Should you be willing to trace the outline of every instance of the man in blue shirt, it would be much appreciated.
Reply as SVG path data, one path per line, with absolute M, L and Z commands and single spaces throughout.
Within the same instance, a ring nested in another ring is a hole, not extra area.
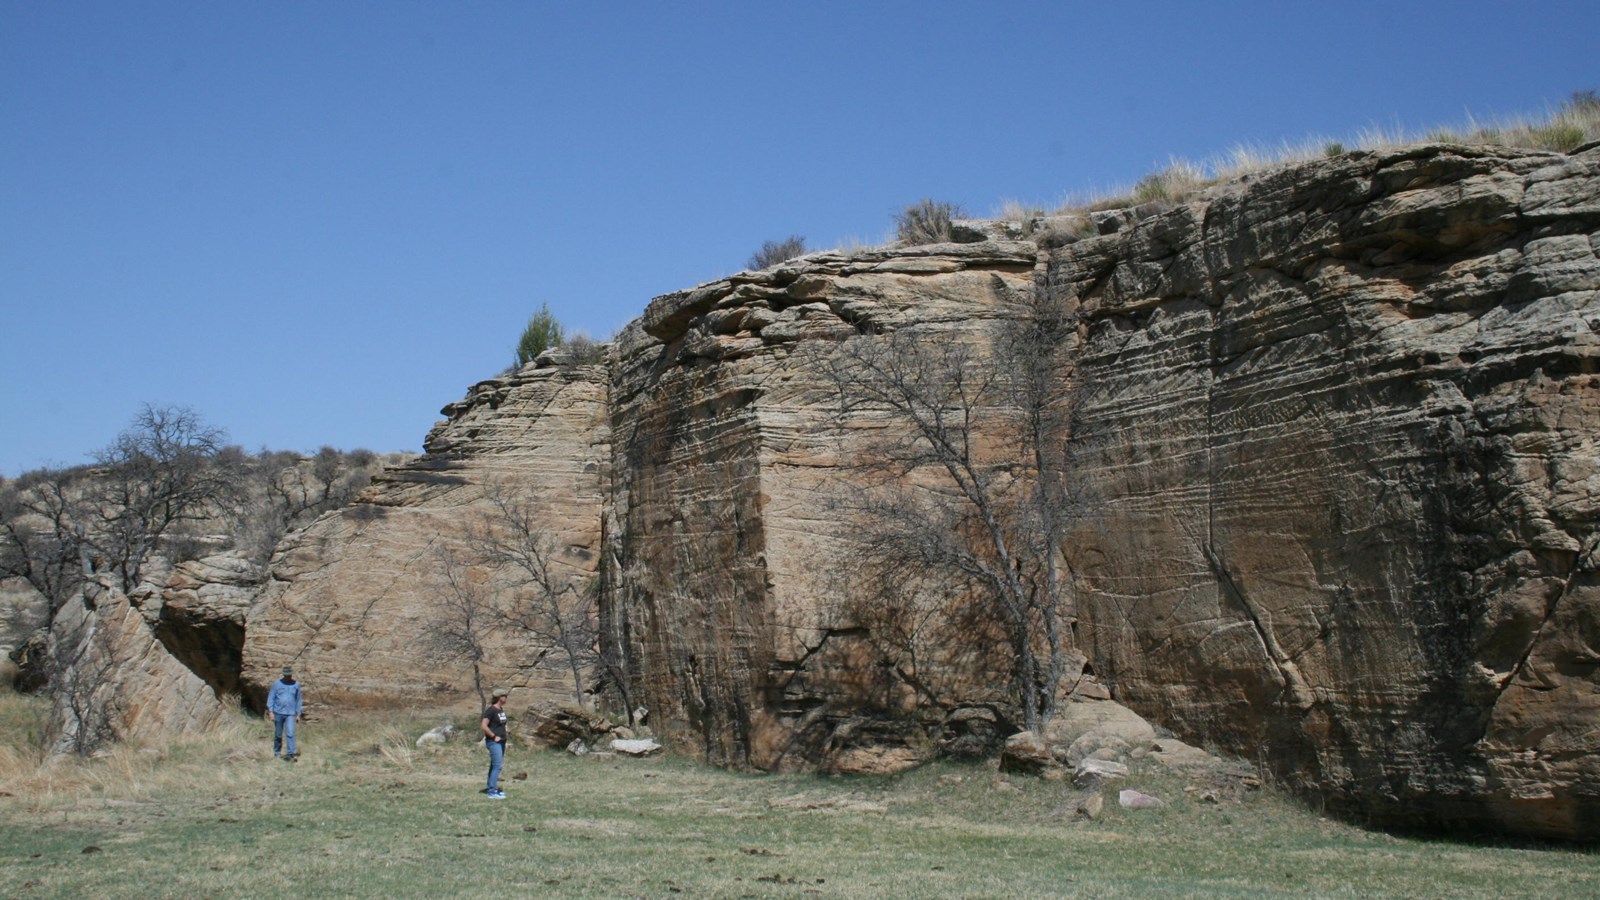
M 303 708 L 301 686 L 294 678 L 292 667 L 285 665 L 282 670 L 282 678 L 273 684 L 267 698 L 267 710 L 274 720 L 274 738 L 273 745 L 274 757 L 293 763 L 298 759 L 295 731 L 296 721 L 303 721 L 302 712 Z

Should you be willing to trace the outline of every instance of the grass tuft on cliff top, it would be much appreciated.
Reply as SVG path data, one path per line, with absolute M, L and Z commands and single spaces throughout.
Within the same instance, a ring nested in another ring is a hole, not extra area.
M 1582 89 L 1556 107 L 1537 114 L 1482 121 L 1469 116 L 1465 125 L 1414 130 L 1398 126 L 1364 128 L 1351 139 L 1335 139 L 1319 136 L 1276 144 L 1240 144 L 1201 162 L 1174 157 L 1167 165 L 1144 176 L 1132 188 L 1118 187 L 1071 195 L 1049 214 L 1055 216 L 1073 216 L 1095 211 L 1130 207 L 1154 201 L 1180 203 L 1213 186 L 1249 175 L 1356 150 L 1383 150 L 1420 142 L 1484 146 L 1492 145 L 1564 153 L 1600 139 L 1600 92 Z M 1024 223 L 1043 215 L 1041 206 L 1007 200 L 994 212 L 994 219 Z
M 644 896 L 1191 896 L 1197 894 L 1449 896 L 1593 896 L 1600 888 L 1600 867 L 1591 851 L 1455 844 L 1401 838 L 1327 821 L 1270 789 L 1247 794 L 1239 804 L 1211 804 L 1185 792 L 1184 778 L 1139 772 L 1125 784 L 1169 800 L 1167 809 L 1137 812 L 1118 809 L 1113 785 L 1100 821 L 1079 821 L 1072 815 L 1084 793 L 1069 783 L 999 777 L 991 768 L 939 764 L 891 778 L 828 778 L 805 775 L 751 775 L 711 769 L 683 759 L 582 758 L 514 746 L 508 755 L 505 802 L 478 794 L 487 759 L 479 743 L 461 738 L 436 754 L 415 750 L 414 737 L 442 719 L 420 711 L 309 722 L 302 728 L 302 761 L 294 766 L 270 759 L 268 724 L 240 714 L 213 734 L 150 745 L 120 745 L 101 759 L 46 761 L 30 748 L 28 733 L 43 721 L 37 698 L 0 695 L 0 848 L 0 896 L 126 895 L 173 896 L 544 894 L 583 897 Z M 456 724 L 470 727 L 472 713 L 462 710 Z

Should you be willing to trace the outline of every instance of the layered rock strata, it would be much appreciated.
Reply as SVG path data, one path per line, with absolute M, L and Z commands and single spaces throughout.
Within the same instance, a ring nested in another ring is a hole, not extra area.
M 1362 153 L 1271 174 L 1230 197 L 1169 211 L 1114 236 L 1050 249 L 1040 269 L 1047 290 L 1081 301 L 1090 329 L 1079 363 L 1087 390 L 1072 458 L 1095 503 L 1070 552 L 1080 564 L 1085 648 L 1124 702 L 1179 731 L 1264 760 L 1281 776 L 1346 808 L 1387 821 L 1486 823 L 1563 837 L 1600 833 L 1600 582 L 1596 573 L 1600 414 L 1600 148 L 1564 155 L 1426 146 L 1394 153 Z
M 615 403 L 617 595 L 640 679 L 665 733 L 715 761 L 770 766 L 847 745 L 802 740 L 815 715 L 907 713 L 917 700 L 872 667 L 824 574 L 839 522 L 826 499 L 864 445 L 828 411 L 827 348 L 899 328 L 978 333 L 1033 288 L 1080 312 L 1085 330 L 1074 361 L 1080 387 L 1069 474 L 1085 506 L 1065 551 L 1079 574 L 1078 630 L 1091 663 L 1123 701 L 1184 734 L 1262 762 L 1337 807 L 1389 822 L 1480 825 L 1565 837 L 1593 834 L 1600 793 L 1595 565 L 1600 267 L 1594 258 L 1600 215 L 1599 149 L 1566 155 L 1449 147 L 1351 154 L 1269 175 L 1207 200 L 1110 222 L 1091 240 L 994 241 L 813 258 L 657 299 L 621 343 Z M 991 700 L 975 682 L 966 700 Z
M 839 343 L 905 327 L 957 334 L 1015 314 L 1032 289 L 1037 250 L 1031 242 L 990 241 L 814 256 L 768 271 L 744 274 L 655 300 L 620 339 L 612 409 L 615 483 L 611 509 L 618 527 L 610 542 L 620 570 L 608 595 L 633 660 L 658 732 L 718 763 L 768 768 L 817 764 L 819 755 L 841 756 L 853 748 L 838 726 L 851 725 L 858 738 L 877 745 L 886 735 L 848 720 L 862 714 L 870 722 L 912 714 L 919 701 L 907 684 L 873 664 L 867 636 L 844 606 L 848 589 L 837 570 L 852 526 L 833 509 L 880 432 L 894 422 L 841 418 L 827 362 Z M 996 699 L 992 692 L 974 691 L 975 699 Z
M 213 688 L 170 653 L 157 637 L 139 607 L 108 582 L 90 581 L 78 596 L 64 604 L 49 625 L 47 652 L 51 667 L 51 709 L 48 739 L 53 752 L 89 753 L 111 740 L 161 739 L 171 734 L 206 730 L 222 720 L 226 709 Z
M 270 564 L 270 578 L 247 616 L 241 678 L 247 702 L 258 706 L 282 666 L 293 665 L 315 704 L 441 703 L 504 683 L 529 689 L 517 699 L 575 697 L 571 678 L 558 667 L 533 668 L 551 648 L 496 621 L 494 612 L 516 602 L 514 579 L 486 568 L 472 546 L 472 535 L 494 524 L 493 494 L 533 510 L 551 547 L 553 569 L 582 579 L 598 569 L 602 489 L 609 460 L 606 413 L 607 389 L 604 365 L 578 365 L 554 353 L 517 371 L 476 385 L 465 399 L 444 408 L 446 417 L 426 439 L 427 455 L 378 475 L 355 504 L 327 515 L 281 542 Z M 483 656 L 476 686 L 469 653 L 439 635 L 460 623 L 460 608 L 450 606 L 456 590 L 466 590 L 478 607 L 477 631 Z
M 436 547 L 461 545 L 493 484 L 517 484 L 548 510 L 571 572 L 599 577 L 603 643 L 624 665 L 627 708 L 643 704 L 664 740 L 723 765 L 883 768 L 1006 737 L 1016 724 L 982 624 L 935 649 L 915 679 L 884 661 L 847 568 L 852 529 L 839 500 L 870 487 L 875 449 L 900 426 L 890 419 L 846 414 L 831 368 L 842 352 L 897 331 L 984 349 L 992 328 L 1041 298 L 1080 317 L 1070 357 L 1075 410 L 1068 448 L 1076 528 L 1060 550 L 1075 572 L 1080 661 L 1121 702 L 1191 741 L 1246 756 L 1335 807 L 1383 822 L 1475 826 L 1578 839 L 1600 833 L 1600 586 L 1596 585 L 1600 410 L 1600 147 L 1561 154 L 1430 145 L 1347 155 L 1250 179 L 1182 206 L 1160 205 L 1096 216 L 1093 236 L 1045 222 L 1035 235 L 964 230 L 961 243 L 817 255 L 659 298 L 617 338 L 608 367 L 536 367 L 477 386 L 428 440 L 429 455 L 378 480 L 359 506 L 327 517 L 279 547 L 268 588 L 247 619 L 243 683 L 262 690 L 283 663 L 296 663 L 313 691 L 347 702 L 387 702 L 468 690 L 470 672 L 422 651 L 442 615 Z

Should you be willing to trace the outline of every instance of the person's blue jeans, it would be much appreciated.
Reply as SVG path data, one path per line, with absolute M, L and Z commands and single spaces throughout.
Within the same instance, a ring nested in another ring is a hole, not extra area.
M 297 756 L 295 729 L 296 717 L 291 715 L 274 714 L 274 729 L 273 752 L 276 757 L 285 749 L 285 741 L 287 755 Z
M 490 764 L 487 779 L 487 791 L 492 792 L 498 789 L 499 777 L 503 766 L 505 746 L 504 742 L 495 742 L 486 738 L 486 744 L 490 759 Z

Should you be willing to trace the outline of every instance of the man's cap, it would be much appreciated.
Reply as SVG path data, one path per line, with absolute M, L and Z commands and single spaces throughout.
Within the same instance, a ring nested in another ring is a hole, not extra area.
M 293 670 L 292 666 L 286 665 L 282 667 L 282 676 L 288 677 L 293 675 Z
M 499 687 L 501 688 L 496 688 L 492 691 L 491 698 L 508 697 L 510 692 L 510 688 Z

